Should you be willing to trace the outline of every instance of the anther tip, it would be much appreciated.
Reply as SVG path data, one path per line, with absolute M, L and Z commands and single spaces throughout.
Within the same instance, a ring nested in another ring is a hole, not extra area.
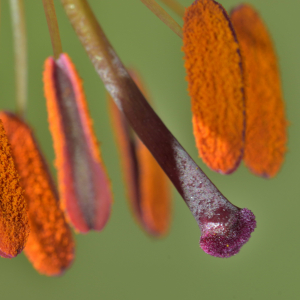
M 224 233 L 214 233 L 210 231 L 200 237 L 200 246 L 204 252 L 213 256 L 223 258 L 227 258 L 232 256 L 238 253 L 243 245 L 248 241 L 252 233 L 256 227 L 256 222 L 254 214 L 248 209 L 245 208 L 238 211 L 236 215 L 236 220 L 229 230 Z

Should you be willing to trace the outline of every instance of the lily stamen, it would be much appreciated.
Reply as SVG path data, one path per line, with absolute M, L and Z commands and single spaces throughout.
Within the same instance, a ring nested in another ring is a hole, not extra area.
M 31 230 L 24 252 L 37 271 L 48 276 L 54 276 L 61 275 L 66 269 L 70 267 L 74 257 L 74 243 L 71 231 L 66 221 L 62 210 L 60 210 L 57 192 L 44 158 L 42 156 L 38 147 L 32 131 L 27 124 L 14 114 L 1 111 L 0 116 L 6 130 L 9 142 L 12 148 L 12 153 L 16 167 L 20 175 L 20 183 L 24 190 L 24 196 L 27 203 L 29 223 Z

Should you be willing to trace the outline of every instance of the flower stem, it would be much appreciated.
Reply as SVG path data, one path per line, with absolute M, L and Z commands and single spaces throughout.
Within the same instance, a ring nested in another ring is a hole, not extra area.
M 161 0 L 161 2 L 162 2 L 167 6 L 175 13 L 180 17 L 183 18 L 185 9 L 183 5 L 182 5 L 176 0 Z
M 183 38 L 182 28 L 160 5 L 155 2 L 155 0 L 141 0 L 141 2 L 147 6 L 158 18 L 162 21 L 175 33 L 181 38 Z
M 12 23 L 14 39 L 15 66 L 16 93 L 17 111 L 19 116 L 24 117 L 27 103 L 27 77 L 28 73 L 27 62 L 27 39 L 25 25 L 25 17 L 23 1 L 21 0 L 10 0 Z
M 43 0 L 43 4 L 46 17 L 52 45 L 53 49 L 54 58 L 57 60 L 62 52 L 62 48 L 57 19 L 54 5 L 53 0 Z

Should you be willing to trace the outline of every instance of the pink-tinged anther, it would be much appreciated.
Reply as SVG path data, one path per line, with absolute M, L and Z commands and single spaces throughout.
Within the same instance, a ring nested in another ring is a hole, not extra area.
M 50 130 L 53 138 L 56 157 L 56 167 L 58 171 L 58 178 L 60 197 L 62 205 L 71 224 L 80 232 L 85 233 L 91 230 L 102 230 L 108 220 L 110 213 L 112 201 L 111 186 L 105 168 L 101 159 L 99 148 L 92 126 L 93 122 L 89 115 L 81 80 L 75 68 L 67 54 L 62 54 L 56 62 L 51 56 L 45 61 L 44 82 L 45 95 L 47 100 L 47 105 Z

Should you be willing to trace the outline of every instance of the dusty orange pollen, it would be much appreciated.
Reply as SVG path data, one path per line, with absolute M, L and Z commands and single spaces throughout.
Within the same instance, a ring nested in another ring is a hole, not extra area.
M 59 206 L 57 194 L 51 177 L 46 164 L 37 145 L 31 129 L 21 120 L 16 116 L 10 113 L 1 112 L 0 117 L 3 121 L 4 127 L 7 132 L 9 142 L 12 148 L 12 153 L 16 167 L 20 175 L 20 183 L 24 190 L 24 196 L 26 200 L 28 208 L 29 223 L 31 230 L 24 252 L 33 265 L 36 270 L 43 274 L 51 276 L 59 275 L 70 266 L 74 257 L 74 243 L 71 231 Z
M 281 86 L 278 63 L 276 55 L 270 35 L 259 15 L 250 5 L 242 5 L 234 9 L 231 15 L 231 19 L 237 34 L 241 49 L 244 62 L 244 68 L 246 99 L 246 115 L 247 119 L 246 132 L 246 139 L 244 159 L 245 163 L 252 172 L 263 177 L 274 177 L 279 170 L 284 160 L 284 155 L 286 151 L 287 135 L 287 124 Z
M 185 10 L 183 33 L 183 48 L 189 93 L 191 97 L 193 117 L 192 121 L 196 143 L 199 153 L 205 163 L 212 169 L 221 173 L 228 174 L 232 172 L 238 167 L 243 155 L 245 122 L 244 109 L 243 77 L 238 43 L 227 13 L 220 4 L 211 0 L 198 0 Z
M 19 176 L 12 158 L 12 151 L 8 141 L 8 139 L 1 120 L 0 121 L 0 256 L 10 258 L 17 256 L 24 248 L 30 231 L 28 221 L 26 202 L 23 195 L 23 191 L 20 185 Z

